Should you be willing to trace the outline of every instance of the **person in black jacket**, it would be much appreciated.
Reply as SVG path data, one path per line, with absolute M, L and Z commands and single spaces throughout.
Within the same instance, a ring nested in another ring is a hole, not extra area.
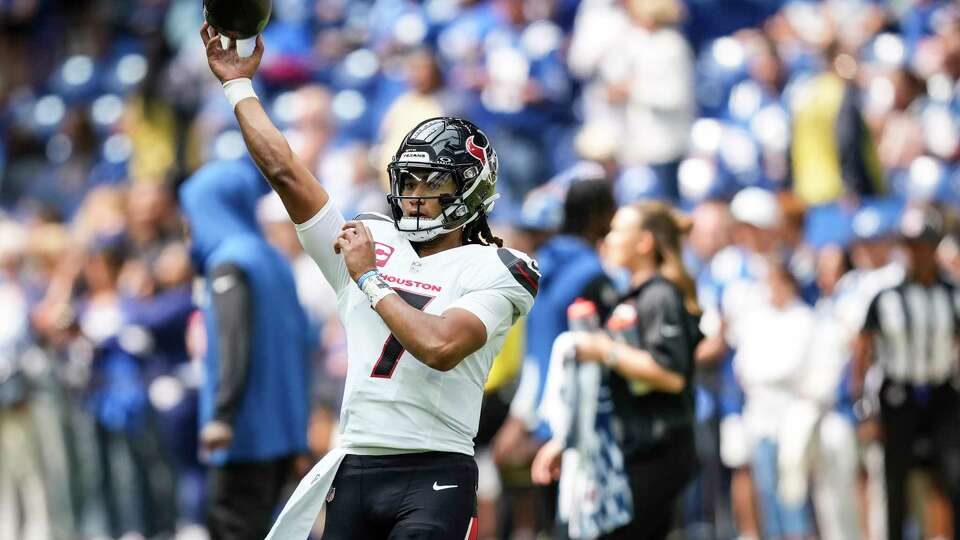
M 632 340 L 615 340 L 603 332 L 592 333 L 578 344 L 577 357 L 580 362 L 601 362 L 607 367 L 614 406 L 614 415 L 621 428 L 618 442 L 624 455 L 633 499 L 633 521 L 607 535 L 603 539 L 660 540 L 670 532 L 677 499 L 694 474 L 696 467 L 693 433 L 694 413 L 693 377 L 695 348 L 700 338 L 697 328 L 698 307 L 695 296 L 695 285 L 683 266 L 680 253 L 681 238 L 686 228 L 668 207 L 659 203 L 645 203 L 622 208 L 613 218 L 611 230 L 605 240 L 605 253 L 609 262 L 628 269 L 631 274 L 631 291 L 621 298 L 615 313 L 623 307 L 636 314 Z M 558 476 L 560 451 L 552 444 L 543 448 L 534 463 L 534 479 L 541 482 Z

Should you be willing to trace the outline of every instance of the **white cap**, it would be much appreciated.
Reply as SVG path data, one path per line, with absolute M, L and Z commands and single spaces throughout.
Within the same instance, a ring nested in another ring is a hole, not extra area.
M 778 226 L 780 218 L 779 205 L 775 195 L 770 191 L 754 187 L 749 187 L 737 193 L 730 204 L 730 210 L 733 217 L 736 221 L 755 226 L 762 229 L 773 229 Z
M 857 239 L 868 240 L 875 239 L 883 236 L 884 230 L 884 224 L 883 217 L 877 209 L 872 207 L 868 207 L 860 210 L 855 214 L 852 223 L 852 227 L 854 235 Z

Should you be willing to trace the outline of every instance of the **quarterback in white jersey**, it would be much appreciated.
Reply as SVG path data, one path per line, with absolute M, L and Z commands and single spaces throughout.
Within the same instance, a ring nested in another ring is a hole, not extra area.
M 446 372 L 423 363 L 406 350 L 349 275 L 342 257 L 330 249 L 345 221 L 330 205 L 297 228 L 301 241 L 338 293 L 338 310 L 346 331 L 349 363 L 340 425 L 344 447 L 408 451 L 435 450 L 473 455 L 473 439 L 477 432 L 483 388 L 489 369 L 516 317 L 530 309 L 536 284 L 533 263 L 514 250 L 471 244 L 422 257 L 389 217 L 379 214 L 361 214 L 357 220 L 368 228 L 374 241 L 378 276 L 408 304 L 426 313 L 438 316 L 456 307 L 476 316 L 486 328 L 487 342 Z M 527 271 L 530 281 L 526 282 L 512 273 L 513 268 Z
M 484 386 L 491 365 L 514 321 L 530 310 L 540 282 L 536 264 L 524 254 L 504 247 L 492 234 L 485 218 L 496 198 L 497 156 L 487 136 L 468 120 L 447 117 L 425 120 L 406 136 L 390 164 L 391 193 L 387 197 L 393 215 L 365 214 L 346 222 L 329 203 L 329 195 L 298 159 L 259 103 L 250 81 L 264 52 L 261 38 L 250 58 L 238 57 L 234 43 L 224 50 L 217 35 L 211 37 L 205 24 L 201 31 L 211 69 L 221 82 L 235 112 L 249 153 L 282 200 L 305 247 L 336 292 L 339 313 L 347 333 L 348 373 L 341 417 L 342 447 L 328 456 L 302 481 L 267 538 L 304 538 L 324 500 L 328 508 L 323 539 L 475 539 L 477 467 L 472 457 Z

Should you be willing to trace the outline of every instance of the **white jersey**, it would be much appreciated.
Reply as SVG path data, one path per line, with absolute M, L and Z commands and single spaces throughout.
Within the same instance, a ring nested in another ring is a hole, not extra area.
M 411 306 L 436 316 L 451 308 L 462 308 L 476 315 L 486 327 L 487 343 L 446 373 L 432 368 L 407 353 L 349 275 L 342 255 L 335 254 L 333 246 L 345 220 L 329 203 L 315 216 L 297 227 L 299 239 L 337 293 L 338 311 L 347 335 L 348 369 L 340 422 L 341 444 L 360 453 L 385 453 L 419 451 L 447 451 L 473 455 L 473 440 L 477 431 L 484 385 L 493 361 L 514 321 L 530 310 L 540 279 L 534 262 L 518 251 L 478 245 L 466 245 L 421 258 L 388 217 L 378 214 L 361 214 L 358 218 L 369 228 L 376 243 L 376 261 L 380 274 Z

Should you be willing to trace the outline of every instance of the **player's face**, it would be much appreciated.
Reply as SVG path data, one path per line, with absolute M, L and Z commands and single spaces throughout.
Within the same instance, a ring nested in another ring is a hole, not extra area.
M 421 217 L 429 219 L 437 218 L 443 210 L 438 197 L 445 195 L 452 196 L 456 194 L 456 183 L 452 176 L 448 174 L 432 179 L 430 171 L 422 170 L 414 170 L 403 175 L 400 195 L 406 197 L 419 197 L 421 198 L 403 199 L 401 203 L 405 217 Z

